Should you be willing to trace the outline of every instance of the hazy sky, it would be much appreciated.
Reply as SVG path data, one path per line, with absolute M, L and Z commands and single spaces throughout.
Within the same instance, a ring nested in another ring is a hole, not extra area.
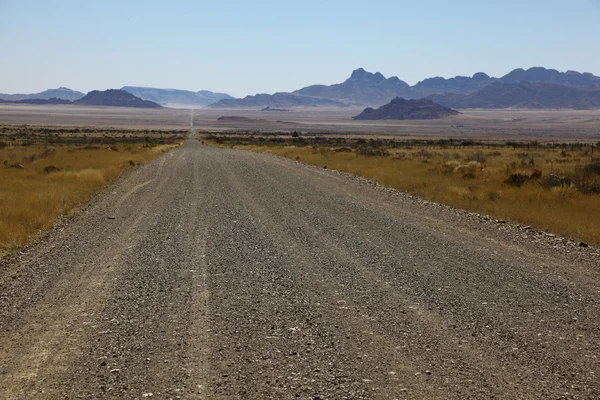
M 130 85 L 221 91 L 237 96 L 293 90 L 315 83 L 331 84 L 343 81 L 358 67 L 389 76 L 395 75 L 411 84 L 428 77 L 466 75 L 481 71 L 498 77 L 517 67 L 543 66 L 560 70 L 571 69 L 600 75 L 600 0 L 568 0 L 388 1 L 311 1 L 238 1 L 224 0 L 220 1 L 34 0 L 0 0 L 0 93 L 26 93 L 64 86 L 84 92 Z

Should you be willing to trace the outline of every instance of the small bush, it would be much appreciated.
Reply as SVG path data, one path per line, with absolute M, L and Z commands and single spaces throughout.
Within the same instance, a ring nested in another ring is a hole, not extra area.
M 441 166 L 441 172 L 445 175 L 449 175 L 453 173 L 460 165 L 458 162 L 454 161 L 450 161 Z
M 582 169 L 585 174 L 595 175 L 600 176 L 600 159 L 596 158 L 598 159 L 595 159 L 590 163 L 584 166 Z
M 556 187 L 567 187 L 571 186 L 571 179 L 566 176 L 560 176 L 553 174 L 551 174 L 544 177 L 539 181 L 541 186 L 547 189 L 550 189 Z
M 356 151 L 358 155 L 369 156 L 385 156 L 389 155 L 388 151 L 385 149 L 377 148 L 366 146 L 359 146 Z
M 15 164 L 17 163 L 10 164 L 6 161 L 5 160 L 4 165 L 9 168 L 20 169 L 24 169 L 23 165 L 21 164 Z
M 542 176 L 542 172 L 539 170 L 538 169 L 534 169 L 531 174 L 530 177 L 532 180 L 539 180 Z
M 420 150 L 416 152 L 415 151 L 414 156 L 426 159 L 432 158 L 436 156 L 436 153 L 430 152 L 424 150 Z
M 334 152 L 339 153 L 347 153 L 352 152 L 352 149 L 347 147 L 346 147 L 335 148 Z
M 501 197 L 499 192 L 495 191 L 488 191 L 487 194 L 488 200 L 492 201 L 496 201 L 497 200 Z
M 600 194 L 600 182 L 587 182 L 577 186 L 580 191 L 585 194 Z
M 45 166 L 44 171 L 47 173 L 57 172 L 61 170 L 57 167 L 53 165 L 50 165 L 46 167 Z
M 576 169 L 574 177 L 574 183 L 578 190 L 586 194 L 600 194 L 600 159 L 595 159 L 590 163 L 582 167 Z
M 55 155 L 56 154 L 56 150 L 52 148 L 46 148 L 39 156 L 40 159 L 44 159 L 49 158 Z
M 475 161 L 482 164 L 486 162 L 486 158 L 482 152 L 474 152 L 476 153 L 472 153 L 466 156 L 466 161 Z
M 530 178 L 529 176 L 524 174 L 518 173 L 513 173 L 509 175 L 509 176 L 504 182 L 504 183 L 512 186 L 519 187 L 523 186 Z
M 477 177 L 477 173 L 482 170 L 481 164 L 479 162 L 475 161 L 470 161 L 469 163 L 465 165 L 461 165 L 456 168 L 455 171 L 461 175 L 463 179 L 474 179 Z

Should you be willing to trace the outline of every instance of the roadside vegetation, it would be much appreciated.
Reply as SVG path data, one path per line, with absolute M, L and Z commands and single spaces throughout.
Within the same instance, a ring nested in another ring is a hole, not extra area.
M 135 167 L 180 144 L 184 139 L 186 132 L 182 131 L 104 130 L 96 130 L 92 128 L 54 128 L 19 126 L 0 126 L 0 255 L 13 251 L 29 243 L 51 228 L 59 217 L 64 216 L 83 202 L 89 199 L 101 188 L 127 169 Z
M 588 243 L 600 244 L 600 144 L 584 143 L 556 143 L 480 142 L 469 140 L 422 140 L 370 139 L 351 137 L 300 136 L 290 137 L 271 135 L 257 135 L 205 134 L 203 140 L 216 145 L 270 153 L 315 165 L 355 174 L 436 202 L 488 215 L 495 219 L 506 220 L 550 231 Z

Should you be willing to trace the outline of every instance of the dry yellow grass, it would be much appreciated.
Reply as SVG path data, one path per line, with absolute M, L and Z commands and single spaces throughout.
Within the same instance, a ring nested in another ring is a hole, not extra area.
M 579 152 L 543 149 L 527 150 L 507 148 L 454 149 L 424 148 L 388 149 L 389 156 L 368 156 L 357 154 L 357 150 L 343 149 L 328 146 L 258 145 L 235 145 L 243 149 L 261 152 L 267 152 L 312 164 L 346 172 L 367 178 L 397 189 L 409 192 L 433 201 L 542 229 L 595 244 L 600 244 L 600 195 L 582 193 L 571 186 L 547 188 L 540 184 L 540 180 L 531 179 L 520 188 L 504 183 L 511 173 L 519 173 L 529 176 L 536 170 L 542 172 L 542 178 L 551 175 L 572 175 L 576 168 L 590 162 L 593 155 Z
M 154 146 L 139 144 L 114 144 L 87 147 L 70 145 L 42 146 L 8 146 L 0 148 L 0 255 L 22 247 L 52 227 L 58 217 L 67 214 L 75 207 L 87 200 L 105 184 L 113 179 L 126 169 L 147 161 L 178 144 L 169 144 Z

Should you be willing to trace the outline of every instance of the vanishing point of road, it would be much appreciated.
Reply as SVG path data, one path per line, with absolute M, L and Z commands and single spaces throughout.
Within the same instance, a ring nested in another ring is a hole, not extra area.
M 205 146 L 191 139 L 184 145 L 126 174 L 38 244 L 0 262 L 0 399 L 563 399 L 600 399 L 600 266 L 597 250 L 570 247 L 507 224 L 501 224 L 414 198 L 347 175 L 267 155 Z

